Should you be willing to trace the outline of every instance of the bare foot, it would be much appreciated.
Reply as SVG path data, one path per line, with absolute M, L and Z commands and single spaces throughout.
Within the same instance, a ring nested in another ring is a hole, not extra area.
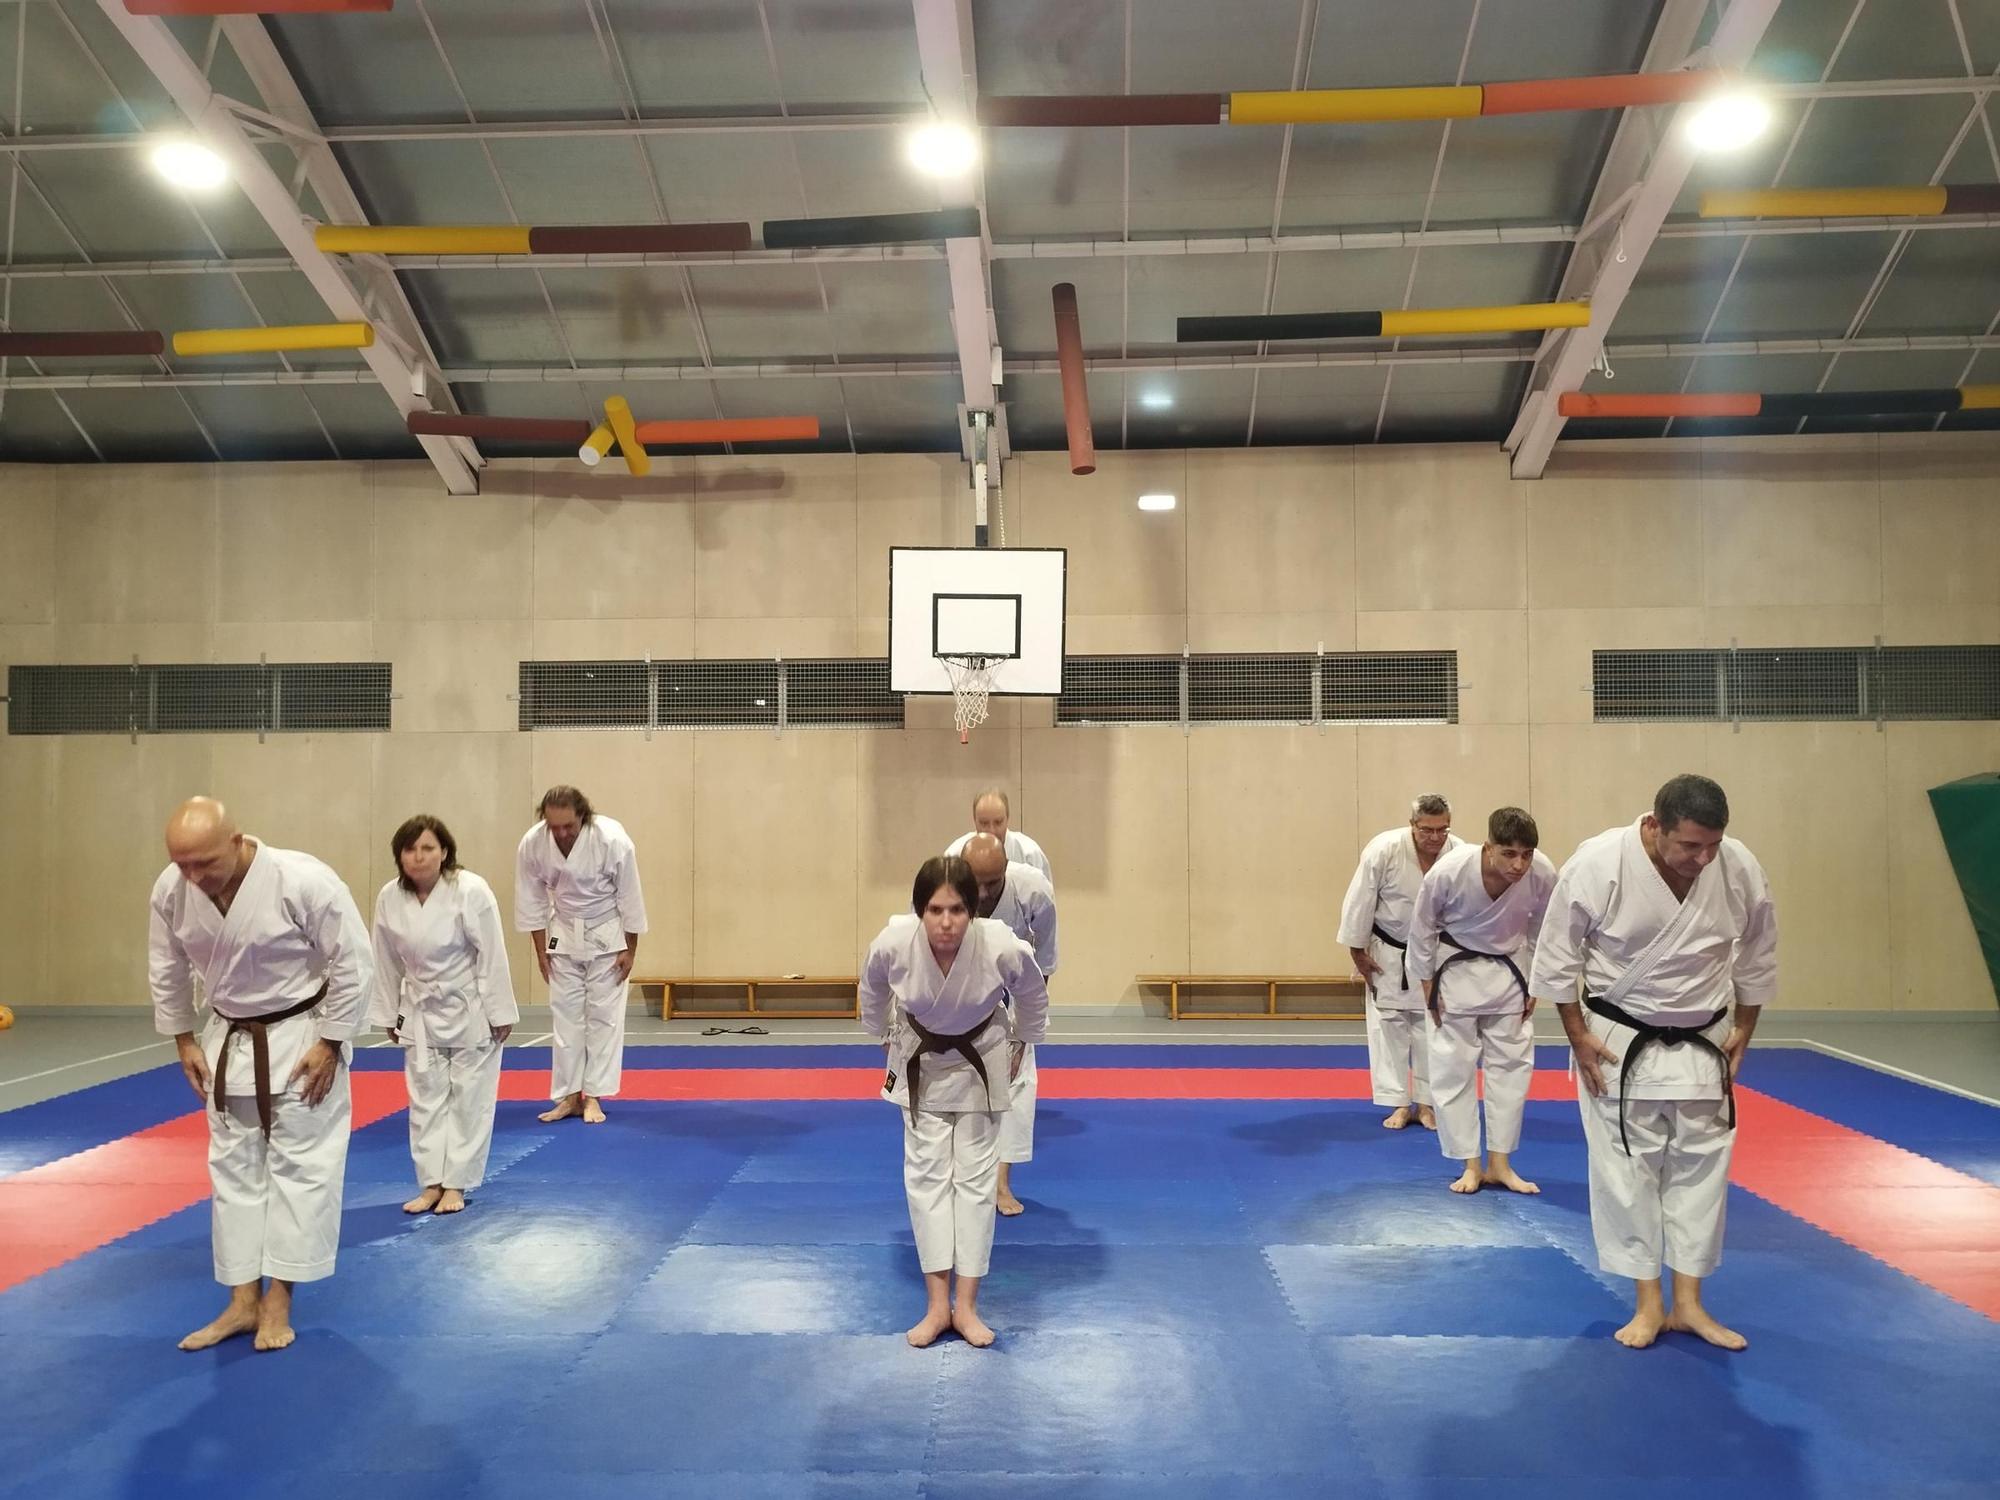
M 606 1122 L 606 1115 L 598 1099 L 590 1096 L 585 1096 L 583 1104 L 583 1117 L 586 1124 L 600 1124 Z
M 1628 1323 L 1616 1331 L 1614 1336 L 1618 1342 L 1628 1348 L 1641 1349 L 1651 1346 L 1666 1323 L 1665 1313 L 1661 1310 L 1641 1308 Z
M 1417 1112 L 1417 1122 L 1422 1128 L 1432 1131 L 1437 1131 L 1437 1124 L 1434 1109 L 1427 1105 L 1419 1105 Z
M 295 1335 L 289 1320 L 291 1297 L 289 1285 L 274 1279 L 264 1294 L 259 1307 L 254 1346 L 258 1352 L 267 1352 L 282 1349 L 293 1343 Z
M 1747 1348 L 1747 1338 L 1719 1323 L 1698 1302 L 1691 1307 L 1679 1300 L 1664 1322 L 1664 1327 L 1671 1330 L 1693 1334 L 1711 1345 L 1730 1351 L 1739 1351 Z
M 443 1190 L 437 1185 L 427 1187 L 416 1197 L 404 1203 L 403 1210 L 406 1214 L 421 1214 L 432 1210 L 439 1202 Z
M 209 1348 L 231 1337 L 251 1332 L 258 1327 L 258 1305 L 255 1299 L 232 1298 L 231 1302 L 215 1320 L 184 1337 L 177 1346 L 183 1351 L 192 1351 Z
M 1411 1110 L 1407 1105 L 1397 1108 L 1382 1120 L 1382 1124 L 1385 1129 L 1396 1130 L 1406 1129 L 1411 1120 Z
M 918 1348 L 928 1347 L 946 1328 L 953 1326 L 952 1313 L 947 1309 L 928 1313 L 923 1320 L 908 1330 L 906 1337 L 911 1346 Z
M 1475 1165 L 1468 1165 L 1458 1178 L 1450 1184 L 1450 1191 L 1462 1194 L 1476 1193 L 1482 1185 L 1484 1177 L 1480 1169 Z
M 1024 1211 L 1024 1204 L 1009 1190 L 1001 1190 L 996 1197 L 997 1212 L 1003 1216 L 1020 1216 Z
M 951 1325 L 969 1345 L 978 1348 L 990 1347 L 995 1341 L 995 1332 L 973 1311 L 955 1307 L 951 1316 Z
M 1500 1168 L 1489 1170 L 1483 1174 L 1483 1181 L 1488 1184 L 1500 1186 L 1518 1193 L 1533 1195 L 1540 1194 L 1538 1184 L 1523 1178 L 1509 1166 Z
M 459 1188 L 444 1188 L 436 1204 L 436 1214 L 450 1214 L 462 1211 L 466 1205 L 465 1195 Z
M 538 1118 L 541 1122 L 552 1123 L 579 1113 L 581 1108 L 580 1096 L 569 1095 L 556 1102 L 552 1108 L 540 1114 Z

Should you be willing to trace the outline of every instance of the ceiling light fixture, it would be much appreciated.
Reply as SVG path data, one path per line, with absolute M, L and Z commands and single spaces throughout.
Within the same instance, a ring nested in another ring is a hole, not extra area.
M 1158 512 L 1170 511 L 1176 508 L 1177 496 L 1169 493 L 1151 493 L 1139 495 L 1137 503 L 1141 511 Z
M 918 172 L 928 176 L 945 178 L 964 176 L 979 160 L 979 143 L 972 131 L 961 125 L 933 122 L 913 131 L 906 141 L 906 158 Z
M 1174 398 L 1170 392 L 1156 390 L 1142 393 L 1138 403 L 1147 410 L 1162 410 L 1171 409 L 1174 405 Z
M 1773 111 L 1768 101 L 1757 94 L 1741 91 L 1715 96 L 1694 107 L 1685 126 L 1689 140 L 1697 150 L 1706 153 L 1723 153 L 1742 149 L 1763 136 L 1772 123 Z
M 150 160 L 153 167 L 169 184 L 187 191 L 210 192 L 222 186 L 229 178 L 228 166 L 220 155 L 208 147 L 190 140 L 176 139 L 162 142 L 151 151 Z

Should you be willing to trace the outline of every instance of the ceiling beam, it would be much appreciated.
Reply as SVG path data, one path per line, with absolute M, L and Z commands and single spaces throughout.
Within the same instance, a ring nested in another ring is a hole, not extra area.
M 991 286 L 984 221 L 983 167 L 977 165 L 962 179 L 940 181 L 941 208 L 972 206 L 981 209 L 981 236 L 946 240 L 945 251 L 951 295 L 951 312 L 963 404 L 968 412 L 994 411 L 996 427 L 1003 431 L 993 373 L 998 337 L 991 309 Z M 922 82 L 941 122 L 976 130 L 977 87 L 970 0 L 912 0 Z
M 817 359 L 752 361 L 706 367 L 697 363 L 446 367 L 445 378 L 458 385 L 687 382 L 741 380 L 941 378 L 957 375 L 957 363 L 949 357 L 854 361 Z M 1529 364 L 1537 357 L 1532 347 L 1478 346 L 1244 354 L 1106 356 L 1086 358 L 1085 370 L 1095 373 L 1284 370 L 1421 365 Z M 2000 331 L 1976 334 L 1787 339 L 1722 342 L 1649 342 L 1606 346 L 1607 355 L 1617 362 L 1692 359 L 2000 351 Z M 374 376 L 363 369 L 322 369 L 160 374 L 129 372 L 5 377 L 0 389 L 147 388 L 369 384 Z M 1057 356 L 1036 354 L 1008 360 L 1010 374 L 1052 377 L 1061 373 Z
M 1565 421 L 1558 408 L 1559 395 L 1579 388 L 1603 350 L 1605 338 L 1695 162 L 1696 152 L 1682 127 L 1691 106 L 1678 108 L 1642 169 L 1652 123 L 1644 111 L 1626 110 L 1592 197 L 1586 223 L 1617 220 L 1600 233 L 1594 256 L 1580 245 L 1564 275 L 1558 298 L 1587 297 L 1593 310 L 1589 326 L 1544 342 L 1520 414 L 1507 440 L 1514 478 L 1540 478 Z M 1732 0 L 1715 27 L 1703 59 L 1706 66 L 1729 72 L 1745 68 L 1776 12 L 1780 0 Z M 1646 72 L 1674 67 L 1686 57 L 1707 7 L 1706 0 L 1668 0 L 1647 51 Z
M 228 162 L 234 182 L 326 304 L 333 321 L 371 321 L 384 336 L 360 353 L 373 379 L 378 382 L 399 414 L 449 408 L 450 397 L 441 380 L 420 374 L 426 357 L 421 336 L 400 291 L 363 298 L 339 266 L 314 246 L 312 232 L 285 181 L 271 168 L 242 120 L 209 85 L 200 65 L 190 57 L 161 18 L 131 15 L 120 0 L 99 0 L 100 9 L 186 116 L 198 136 Z M 417 439 L 451 494 L 477 493 L 477 451 L 463 440 L 428 437 Z M 321 190 L 310 155 L 306 166 L 329 214 L 360 207 L 349 186 L 342 202 L 341 185 L 319 168 L 327 186 Z M 339 174 L 330 152 L 322 146 L 315 151 Z M 293 83 L 291 91 L 301 112 L 305 107 Z M 283 99 L 285 91 L 272 76 L 271 85 Z M 279 101 L 267 101 L 275 111 L 284 108 Z

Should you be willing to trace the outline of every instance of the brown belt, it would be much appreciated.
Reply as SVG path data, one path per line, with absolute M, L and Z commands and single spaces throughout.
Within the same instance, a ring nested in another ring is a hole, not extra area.
M 218 1112 L 225 1110 L 225 1080 L 230 1040 L 240 1032 L 248 1034 L 251 1040 L 257 1110 L 264 1137 L 268 1140 L 274 1123 L 267 1030 L 270 1025 L 310 1011 L 324 999 L 329 985 L 324 981 L 312 996 L 280 1012 L 245 1018 L 232 1017 L 216 1008 L 214 1012 L 229 1023 L 218 1054 L 213 1081 L 213 1103 Z

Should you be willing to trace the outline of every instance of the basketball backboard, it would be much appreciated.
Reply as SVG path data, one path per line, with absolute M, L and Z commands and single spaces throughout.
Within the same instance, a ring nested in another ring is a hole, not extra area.
M 949 694 L 952 689 L 941 655 L 976 656 L 994 659 L 992 693 L 1003 696 L 1054 696 L 1061 692 L 1066 608 L 1066 549 L 891 548 L 889 641 L 892 691 L 908 694 Z

